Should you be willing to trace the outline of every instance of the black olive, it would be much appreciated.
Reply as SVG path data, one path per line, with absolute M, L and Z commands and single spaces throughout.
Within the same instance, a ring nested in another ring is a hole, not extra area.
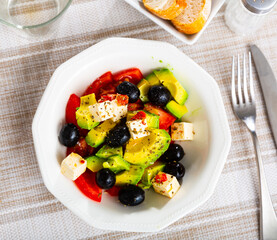
M 130 185 L 120 190 L 119 193 L 118 198 L 119 196 L 119 201 L 123 204 L 129 206 L 135 206 L 140 204 L 144 201 L 145 197 L 145 191 L 140 188 L 134 185 Z
M 96 183 L 100 188 L 104 189 L 108 189 L 112 188 L 115 184 L 116 180 L 116 174 L 109 169 L 104 169 L 106 168 L 102 169 L 96 173 Z
M 133 103 L 137 101 L 139 99 L 140 95 L 140 91 L 137 87 L 137 86 L 130 82 L 126 81 L 123 82 L 117 86 L 117 93 L 127 95 L 129 98 L 129 103 Z
M 111 147 L 118 147 L 124 145 L 128 140 L 129 142 L 130 137 L 130 133 L 126 125 L 127 124 L 121 124 L 117 126 L 110 131 L 106 139 L 107 144 Z
M 178 179 L 181 179 L 185 174 L 185 169 L 183 165 L 179 162 L 169 162 L 171 163 L 167 163 L 164 169 L 164 172 L 170 174 L 174 176 Z
M 80 137 L 79 131 L 77 127 L 74 124 L 70 123 L 69 124 L 65 124 L 60 131 L 59 136 L 60 137 L 58 137 L 61 144 L 67 147 L 72 147 L 77 144 L 78 141 Z
M 161 157 L 162 160 L 166 162 L 181 161 L 185 154 L 183 148 L 178 144 L 171 144 L 167 150 Z
M 124 119 L 123 117 L 120 121 L 120 124 L 118 125 L 125 125 L 127 121 L 127 120 L 126 116 Z
M 168 89 L 162 86 L 153 86 L 151 87 L 150 88 L 148 94 L 149 101 L 156 105 L 160 106 L 164 106 L 169 102 L 171 95 Z

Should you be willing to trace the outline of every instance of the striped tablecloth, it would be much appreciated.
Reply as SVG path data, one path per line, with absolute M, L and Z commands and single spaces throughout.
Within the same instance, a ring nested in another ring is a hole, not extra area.
M 192 46 L 186 45 L 173 37 L 121 0 L 75 0 L 62 21 L 57 34 L 45 41 L 28 41 L 18 37 L 4 26 L 0 25 L 0 239 L 131 239 L 258 239 L 258 181 L 253 146 L 247 130 L 234 116 L 230 102 L 230 64 L 232 55 L 246 52 L 248 43 L 255 43 L 263 50 L 277 75 L 277 10 L 273 11 L 267 20 L 265 27 L 255 34 L 244 37 L 235 35 L 225 27 L 223 9 L 219 12 L 198 42 Z M 204 205 L 165 229 L 157 233 L 134 233 L 103 231 L 89 226 L 64 207 L 44 186 L 35 156 L 31 131 L 31 123 L 40 99 L 53 72 L 62 63 L 78 53 L 99 41 L 112 36 L 159 40 L 173 44 L 189 56 L 212 75 L 219 85 L 226 108 L 233 140 L 231 150 L 218 184 L 213 195 Z M 264 102 L 260 94 L 260 89 L 256 80 L 257 104 L 257 130 L 260 141 L 267 179 L 275 210 L 277 210 L 277 162 L 276 151 L 266 116 Z

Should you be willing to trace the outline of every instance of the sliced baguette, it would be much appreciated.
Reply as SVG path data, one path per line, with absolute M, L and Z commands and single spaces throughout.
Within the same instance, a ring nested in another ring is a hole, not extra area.
M 187 4 L 187 6 L 183 12 L 174 19 L 173 18 L 172 22 L 177 29 L 181 32 L 185 33 L 186 34 L 193 34 L 199 32 L 204 26 L 210 14 L 211 10 L 211 0 L 186 0 Z
M 151 12 L 157 16 L 164 19 L 170 20 L 175 18 L 180 14 L 182 13 L 186 6 L 186 0 L 143 0 L 144 6 Z

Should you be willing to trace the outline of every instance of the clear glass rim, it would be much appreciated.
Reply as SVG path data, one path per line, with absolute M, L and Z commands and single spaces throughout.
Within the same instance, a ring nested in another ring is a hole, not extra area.
M 8 26 L 10 26 L 19 29 L 32 29 L 36 28 L 43 27 L 53 22 L 63 15 L 68 8 L 71 4 L 73 0 L 68 0 L 68 1 L 65 7 L 54 17 L 45 22 L 39 24 L 33 25 L 28 25 L 24 26 L 16 24 L 14 24 L 10 22 L 8 22 L 0 18 L 0 22 Z

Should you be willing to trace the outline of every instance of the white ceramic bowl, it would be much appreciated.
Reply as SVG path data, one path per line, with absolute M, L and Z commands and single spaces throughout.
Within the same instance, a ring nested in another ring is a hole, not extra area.
M 150 12 L 145 8 L 141 0 L 125 0 L 126 2 L 143 14 L 157 24 L 177 38 L 187 44 L 191 45 L 195 43 L 200 37 L 214 17 L 222 6 L 224 4 L 225 0 L 212 0 L 212 4 L 211 11 L 210 15 L 205 25 L 201 31 L 195 34 L 191 35 L 187 35 L 178 31 L 173 25 L 170 21 L 161 19 Z
M 218 86 L 213 78 L 199 66 L 175 47 L 167 43 L 132 39 L 112 38 L 103 41 L 89 48 L 61 65 L 54 73 L 45 91 L 34 118 L 32 130 L 37 157 L 44 182 L 49 191 L 74 213 L 89 224 L 97 228 L 112 230 L 140 232 L 148 232 L 157 231 L 167 226 L 193 210 L 205 202 L 212 194 L 222 170 L 231 144 L 231 136 L 224 107 Z M 138 67 L 146 75 L 155 69 L 165 67 L 171 69 L 177 78 L 189 93 L 189 98 L 186 104 L 190 112 L 184 116 L 184 120 L 193 122 L 195 129 L 195 141 L 183 143 L 186 154 L 182 162 L 186 168 L 186 174 L 180 189 L 176 196 L 171 200 L 156 193 L 152 190 L 146 192 L 146 199 L 142 204 L 136 207 L 126 207 L 120 204 L 115 197 L 104 194 L 101 203 L 94 202 L 83 195 L 74 184 L 60 173 L 60 164 L 65 156 L 66 149 L 58 141 L 59 131 L 64 123 L 65 107 L 71 93 L 81 94 L 92 81 L 102 74 L 108 71 L 116 72 L 131 67 Z

